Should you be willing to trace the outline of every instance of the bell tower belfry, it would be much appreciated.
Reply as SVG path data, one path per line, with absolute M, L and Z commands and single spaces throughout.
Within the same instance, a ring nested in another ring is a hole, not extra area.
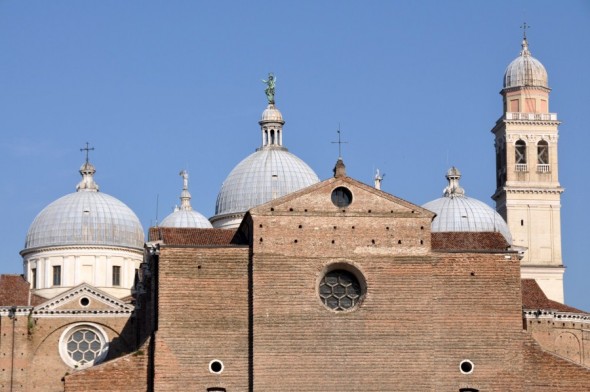
M 491 131 L 495 135 L 497 188 L 493 196 L 497 210 L 507 222 L 513 238 L 513 246 L 522 247 L 524 252 L 521 262 L 521 278 L 535 279 L 548 297 L 554 301 L 564 302 L 563 277 L 564 269 L 561 250 L 561 236 L 560 201 L 563 190 L 558 181 L 558 125 L 557 114 L 549 111 L 549 89 L 547 73 L 544 67 L 529 51 L 525 25 L 521 51 L 519 56 L 509 64 L 505 72 L 503 87 L 500 93 L 503 98 L 503 114 Z

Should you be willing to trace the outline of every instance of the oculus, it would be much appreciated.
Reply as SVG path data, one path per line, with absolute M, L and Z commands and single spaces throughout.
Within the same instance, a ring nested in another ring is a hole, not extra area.
M 332 192 L 331 197 L 332 203 L 336 206 L 340 208 L 348 207 L 352 202 L 353 199 L 351 191 L 345 187 L 336 187 Z

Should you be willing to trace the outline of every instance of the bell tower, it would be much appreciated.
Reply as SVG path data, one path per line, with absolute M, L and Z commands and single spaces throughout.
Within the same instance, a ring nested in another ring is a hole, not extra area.
M 530 54 L 526 33 L 527 24 L 523 24 L 524 32 L 521 52 L 517 58 L 509 64 L 505 72 L 503 87 L 500 93 L 503 98 L 503 114 L 491 131 L 495 136 L 497 189 L 493 196 L 497 210 L 506 220 L 513 238 L 513 246 L 522 248 L 524 253 L 521 262 L 521 278 L 535 279 L 550 300 L 564 302 L 563 277 L 564 269 L 561 252 L 560 201 L 563 190 L 558 181 L 558 125 L 557 114 L 549 112 L 549 89 L 547 73 L 543 65 Z

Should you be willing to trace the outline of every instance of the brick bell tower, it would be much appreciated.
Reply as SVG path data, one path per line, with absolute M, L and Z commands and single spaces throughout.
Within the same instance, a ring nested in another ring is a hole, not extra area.
M 564 302 L 563 277 L 564 269 L 561 250 L 561 236 L 560 201 L 563 190 L 558 181 L 558 126 L 557 113 L 549 113 L 549 89 L 547 73 L 543 65 L 531 55 L 528 45 L 525 22 L 521 53 L 508 65 L 504 77 L 503 88 L 500 93 L 503 98 L 503 114 L 491 131 L 495 136 L 497 189 L 492 197 L 495 201 L 497 210 L 507 222 L 511 232 L 514 246 L 523 248 L 524 253 L 521 262 L 521 278 L 535 279 L 548 297 L 554 301 Z

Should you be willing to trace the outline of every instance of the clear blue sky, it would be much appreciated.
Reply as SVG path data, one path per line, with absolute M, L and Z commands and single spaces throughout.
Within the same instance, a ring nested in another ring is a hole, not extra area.
M 29 224 L 44 207 L 61 196 L 75 190 L 84 156 L 79 150 L 88 140 L 96 149 L 91 155 L 101 190 L 122 200 L 136 212 L 146 229 L 155 221 L 158 194 L 160 220 L 177 204 L 182 180 L 177 173 L 184 168 L 189 169 L 193 207 L 209 217 L 213 214 L 217 192 L 229 171 L 260 144 L 259 117 L 266 104 L 262 80 L 270 70 L 277 75 L 277 104 L 285 118 L 284 144 L 313 168 L 323 180 L 329 177 L 338 153 L 333 143 L 339 123 L 346 142 L 343 152 L 349 175 L 370 184 L 375 167 L 386 173 L 382 189 L 419 205 L 441 196 L 446 168 L 455 164 L 463 173 L 462 183 L 468 195 L 490 203 L 495 187 L 493 138 L 490 130 L 501 114 L 501 90 L 504 68 L 519 54 L 523 20 L 532 26 L 528 33 L 531 52 L 547 67 L 552 94 L 549 108 L 564 122 L 560 128 L 560 181 L 566 190 L 562 199 L 563 256 L 566 270 L 566 302 L 590 311 L 588 241 L 590 214 L 588 203 L 590 127 L 590 2 L 584 1 L 345 1 L 117 1 L 0 0 L 0 165 L 2 172 L 0 195 L 6 221 L 1 228 L 0 272 L 22 273 L 21 251 Z

